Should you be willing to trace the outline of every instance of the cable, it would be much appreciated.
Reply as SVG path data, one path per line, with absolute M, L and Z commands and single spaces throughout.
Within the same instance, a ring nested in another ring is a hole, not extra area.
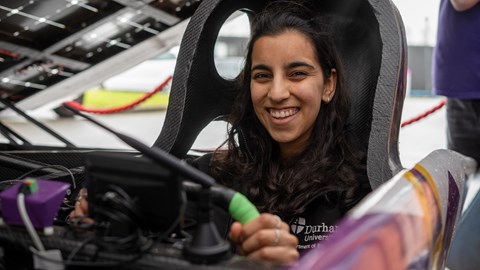
M 76 247 L 71 251 L 67 259 L 63 262 L 49 258 L 45 258 L 46 260 L 61 264 L 68 266 L 89 266 L 112 267 L 128 263 L 132 263 L 140 258 L 153 247 L 154 241 L 141 236 L 141 231 L 136 229 L 136 232 L 126 237 L 98 237 L 98 235 L 90 235 Z M 139 245 L 133 249 L 135 255 L 125 260 L 121 260 L 117 259 L 113 262 L 94 262 L 98 254 L 102 249 L 110 252 L 114 251 L 123 250 L 122 254 L 129 250 L 125 248 L 125 245 L 131 243 L 136 241 Z M 82 249 L 86 247 L 89 243 L 95 246 L 96 250 L 91 258 L 89 258 L 90 262 L 76 261 L 74 259 Z M 90 228 L 94 227 L 98 228 L 104 226 L 97 223 L 87 224 Z M 31 252 L 44 259 L 43 255 L 31 249 Z M 115 215 L 107 211 L 111 219 L 115 219 Z M 71 226 L 71 228 L 78 228 L 75 226 Z M 85 227 L 84 229 L 89 229 Z
M 86 236 L 90 239 L 84 241 L 71 252 L 66 261 L 65 265 L 75 265 L 74 258 L 89 243 L 93 241 L 91 244 L 97 247 L 97 252 L 94 254 L 89 253 L 90 261 L 95 261 L 99 251 L 105 250 L 124 253 L 127 252 L 134 252 L 138 255 L 126 261 L 117 262 L 122 264 L 134 261 L 150 250 L 156 242 L 163 241 L 177 227 L 180 222 L 180 214 L 163 232 L 153 233 L 141 230 L 137 221 L 142 219 L 137 212 L 140 212 L 134 198 L 133 198 L 123 189 L 115 185 L 108 185 L 108 192 L 103 192 L 98 204 L 91 205 L 95 210 L 96 215 L 95 222 L 87 225 L 89 227 L 82 227 L 79 229 L 87 229 L 92 228 L 97 232 L 94 237 Z M 130 228 L 137 228 L 126 232 L 129 235 L 119 236 L 102 235 L 102 230 L 109 228 L 108 223 L 114 222 Z M 77 229 L 77 218 L 69 221 L 70 228 Z M 185 211 L 186 204 L 182 204 L 181 212 Z M 182 200 L 186 202 L 186 195 L 182 193 Z M 85 237 L 80 236 L 75 236 L 84 239 Z M 89 202 L 94 204 L 94 201 Z M 82 255 L 87 255 L 83 252 Z
M 172 76 L 168 76 L 166 80 L 152 91 L 145 94 L 145 95 L 129 104 L 103 109 L 96 109 L 84 107 L 83 105 L 74 101 L 64 102 L 67 104 L 76 109 L 80 111 L 91 113 L 100 114 L 106 114 L 115 113 L 131 109 L 152 96 L 156 93 L 164 89 L 167 84 L 169 83 L 172 78 Z
M 107 131 L 114 135 L 121 140 L 158 164 L 165 166 L 185 177 L 200 184 L 205 187 L 212 187 L 215 183 L 215 179 L 205 173 L 194 168 L 190 165 L 178 159 L 174 156 L 157 147 L 150 147 L 134 138 L 114 130 L 98 121 L 88 115 L 82 113 L 77 109 L 73 107 L 68 103 L 64 103 L 64 107 Z
M 229 213 L 231 217 L 243 224 L 245 224 L 260 215 L 256 207 L 242 194 L 232 189 L 220 185 L 216 185 L 210 188 L 210 195 L 214 204 L 222 208 Z M 187 181 L 182 182 L 183 188 L 188 195 L 194 199 L 198 200 L 201 198 L 198 197 L 201 191 L 201 187 L 197 184 Z
M 25 205 L 25 196 L 26 195 L 21 192 L 17 194 L 17 205 L 20 216 L 34 244 L 39 251 L 45 251 L 45 249 L 28 215 Z
M 33 173 L 43 169 L 50 168 L 55 168 L 60 169 L 69 173 L 70 177 L 71 177 L 73 189 L 76 190 L 76 180 L 71 170 L 61 165 L 44 165 L 46 166 L 42 166 L 29 171 L 16 178 L 15 180 L 20 180 Z
M 108 188 L 114 192 L 106 192 L 102 198 L 105 204 L 108 199 L 109 199 L 117 205 L 124 208 L 133 216 L 133 220 L 138 220 L 142 225 L 145 225 L 146 221 L 140 210 L 137 206 L 134 201 L 126 191 L 116 185 L 109 185 Z M 127 211 L 121 211 L 125 213 Z M 122 210 L 124 209 L 119 209 Z
M 5 180 L 1 182 L 0 183 L 0 190 L 3 190 L 3 187 L 6 186 L 7 186 L 7 187 L 19 182 L 24 182 L 21 180 L 13 179 L 15 180 Z
M 82 216 L 77 216 L 73 218 L 71 218 L 68 216 L 66 217 L 65 222 L 69 227 L 70 228 L 76 233 L 79 231 L 77 230 L 87 231 L 93 228 L 95 224 L 92 222 L 93 223 L 88 222 L 82 223 L 82 221 L 89 217 L 86 215 L 80 215 Z
M 94 239 L 94 236 L 91 236 L 86 239 L 77 247 L 73 250 L 71 251 L 65 262 L 65 265 L 68 265 L 73 259 L 81 249 L 82 249 L 90 242 Z
M 129 235 L 119 236 L 100 235 L 98 239 L 97 243 L 105 247 L 109 250 L 136 251 L 143 249 L 144 244 L 140 243 L 142 240 L 142 231 L 140 230 L 139 221 L 143 228 L 145 225 L 145 221 L 132 198 L 120 188 L 115 186 L 111 186 L 108 188 L 113 189 L 115 187 L 116 191 L 109 191 L 104 194 L 101 199 L 101 205 L 94 205 L 96 215 L 100 217 L 99 220 L 105 220 L 109 222 L 115 221 L 128 229 Z M 107 227 L 97 226 L 97 235 L 103 231 Z

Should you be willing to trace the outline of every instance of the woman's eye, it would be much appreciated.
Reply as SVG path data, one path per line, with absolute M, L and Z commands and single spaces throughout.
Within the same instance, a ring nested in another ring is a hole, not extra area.
M 290 75 L 290 77 L 295 77 L 293 78 L 298 77 L 296 78 L 300 77 L 303 77 L 307 75 L 307 73 L 302 71 L 294 71 L 296 72 L 292 72 Z
M 258 73 L 253 75 L 253 79 L 257 80 L 258 79 L 267 79 L 271 77 L 269 74 L 263 73 Z

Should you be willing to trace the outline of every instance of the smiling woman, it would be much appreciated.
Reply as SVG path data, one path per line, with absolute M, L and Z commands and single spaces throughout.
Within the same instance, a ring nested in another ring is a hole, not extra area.
M 365 168 L 365 155 L 352 143 L 347 124 L 350 107 L 350 101 L 343 77 L 344 71 L 338 56 L 331 31 L 333 21 L 321 15 L 312 13 L 310 8 L 293 1 L 274 1 L 254 17 L 251 37 L 242 74 L 238 79 L 238 93 L 229 116 L 228 149 L 220 148 L 211 155 L 205 155 L 195 162 L 197 167 L 212 175 L 219 182 L 242 192 L 262 211 L 278 216 L 289 224 L 286 230 L 276 231 L 272 215 L 256 219 L 244 225 L 235 222 L 230 228 L 230 237 L 236 243 L 241 253 L 251 258 L 261 258 L 279 262 L 292 262 L 295 258 L 291 249 L 293 245 L 300 251 L 313 248 L 316 240 L 325 239 L 336 230 L 335 223 L 370 190 Z M 314 231 L 305 228 L 320 228 Z

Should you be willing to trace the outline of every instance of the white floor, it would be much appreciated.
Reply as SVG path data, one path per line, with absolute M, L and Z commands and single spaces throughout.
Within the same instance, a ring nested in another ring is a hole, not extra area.
M 446 148 L 446 128 L 445 107 L 442 108 L 422 119 L 400 129 L 399 142 L 399 148 L 400 156 L 403 166 L 407 168 L 411 167 L 417 162 L 434 150 L 444 148 Z M 402 117 L 402 123 L 414 117 L 421 115 L 428 110 L 439 104 L 442 98 L 438 97 L 408 97 L 405 99 Z

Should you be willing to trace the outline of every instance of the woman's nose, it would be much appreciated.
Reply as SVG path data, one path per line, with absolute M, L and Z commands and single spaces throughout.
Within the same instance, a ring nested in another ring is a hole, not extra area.
M 290 96 L 290 92 L 288 88 L 288 84 L 284 80 L 275 78 L 272 82 L 268 95 L 268 97 L 274 101 L 278 102 L 288 98 Z

